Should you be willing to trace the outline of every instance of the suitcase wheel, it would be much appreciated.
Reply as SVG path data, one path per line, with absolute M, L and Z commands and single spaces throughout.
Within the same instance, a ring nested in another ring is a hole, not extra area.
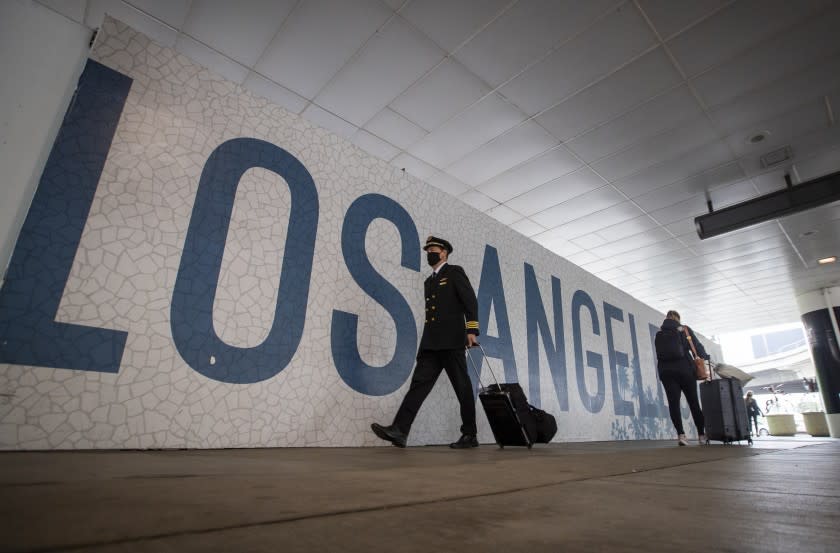
M 532 449 L 532 445 L 534 445 L 529 443 L 527 446 L 527 447 L 529 450 Z

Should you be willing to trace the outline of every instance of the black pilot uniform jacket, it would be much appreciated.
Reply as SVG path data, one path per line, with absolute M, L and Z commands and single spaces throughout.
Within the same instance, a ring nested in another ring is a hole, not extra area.
M 446 263 L 440 269 L 436 277 L 429 276 L 424 282 L 425 300 L 425 322 L 419 350 L 463 350 L 467 342 L 466 333 L 478 335 L 479 331 L 477 316 L 478 309 L 476 296 L 463 267 Z

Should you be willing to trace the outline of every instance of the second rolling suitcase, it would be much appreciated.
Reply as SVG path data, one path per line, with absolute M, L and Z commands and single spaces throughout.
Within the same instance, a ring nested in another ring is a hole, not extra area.
M 752 444 L 746 412 L 741 382 L 736 379 L 722 378 L 703 382 L 700 385 L 700 398 L 705 421 L 705 427 L 706 436 L 709 441 L 721 441 L 726 444 L 736 441 L 746 440 Z

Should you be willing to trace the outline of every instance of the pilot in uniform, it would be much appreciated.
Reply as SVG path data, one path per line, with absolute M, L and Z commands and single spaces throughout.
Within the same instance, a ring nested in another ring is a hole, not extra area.
M 467 371 L 465 348 L 475 345 L 479 331 L 476 295 L 462 267 L 448 264 L 447 260 L 453 249 L 449 241 L 429 235 L 424 246 L 429 264 L 433 269 L 433 274 L 424 281 L 425 301 L 425 322 L 417 356 L 417 362 L 409 389 L 391 425 L 385 426 L 374 423 L 370 426 L 376 435 L 398 447 L 404 447 L 412 424 L 423 402 L 429 394 L 442 370 L 446 371 L 459 402 L 462 422 L 460 439 L 449 446 L 457 449 L 477 447 L 476 415 L 472 384 Z

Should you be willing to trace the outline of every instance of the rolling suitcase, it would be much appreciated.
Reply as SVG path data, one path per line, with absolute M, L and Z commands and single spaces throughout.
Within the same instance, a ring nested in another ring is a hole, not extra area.
M 733 378 L 722 378 L 705 381 L 700 384 L 700 399 L 705 421 L 706 436 L 708 441 L 720 441 L 725 444 L 729 444 L 735 441 L 747 440 L 749 444 L 753 444 L 750 432 L 743 395 L 743 389 L 740 381 Z
M 484 409 L 495 440 L 501 449 L 507 446 L 524 446 L 530 449 L 536 441 L 537 435 L 536 421 L 532 413 L 523 390 L 518 383 L 499 383 L 496 379 L 488 360 L 488 367 L 495 383 L 485 387 L 481 385 L 480 372 L 473 361 L 472 356 L 467 348 L 468 362 L 479 381 L 479 399 Z M 488 359 L 480 344 L 483 359 Z

